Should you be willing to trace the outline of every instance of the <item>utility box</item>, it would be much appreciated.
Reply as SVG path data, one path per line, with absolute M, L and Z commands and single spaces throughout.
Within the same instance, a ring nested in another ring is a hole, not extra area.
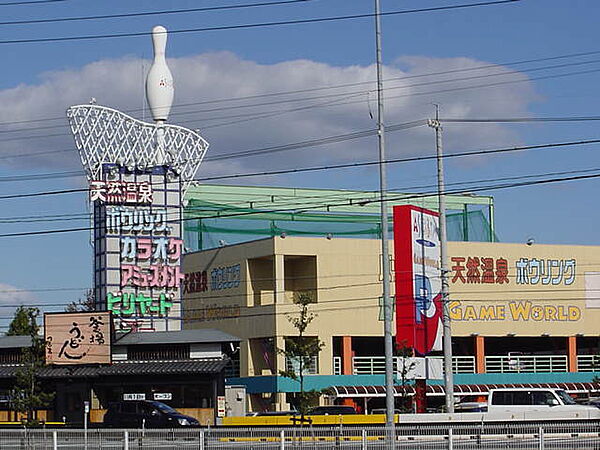
M 229 386 L 225 386 L 225 416 L 230 417 L 237 416 L 235 417 L 245 416 L 247 411 L 246 408 L 246 386 L 242 385 L 231 385 Z

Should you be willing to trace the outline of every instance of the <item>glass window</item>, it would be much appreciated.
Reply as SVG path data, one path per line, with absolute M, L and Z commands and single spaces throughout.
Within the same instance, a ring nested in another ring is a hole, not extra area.
M 514 391 L 513 394 L 513 403 L 511 404 L 518 405 L 531 405 L 531 394 L 530 392 L 522 391 Z
M 532 394 L 532 405 L 540 405 L 549 406 L 554 404 L 556 399 L 552 393 L 547 391 L 534 391 Z
M 123 403 L 121 407 L 121 412 L 126 413 L 136 414 L 136 403 L 134 402 L 127 402 L 127 401 Z
M 492 395 L 491 403 L 494 405 L 505 405 L 505 393 L 503 392 L 494 392 Z
M 493 405 L 531 405 L 531 393 L 526 391 L 502 391 L 493 393 L 492 402 Z
M 556 393 L 565 405 L 572 405 L 576 404 L 572 397 L 563 390 L 557 390 Z
M 152 402 L 152 406 L 149 405 L 151 410 L 156 408 L 163 412 L 167 413 L 171 413 L 176 412 L 174 409 L 167 405 L 161 402 Z
M 139 406 L 139 410 L 142 414 L 147 415 L 151 415 L 155 409 L 155 408 L 153 405 L 145 403 L 140 403 Z

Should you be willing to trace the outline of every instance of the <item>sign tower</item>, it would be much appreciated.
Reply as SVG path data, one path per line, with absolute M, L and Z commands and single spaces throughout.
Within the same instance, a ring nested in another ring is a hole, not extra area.
M 152 29 L 154 59 L 146 80 L 146 97 L 155 123 L 143 122 L 115 109 L 95 104 L 95 100 L 86 105 L 76 105 L 68 108 L 67 115 L 76 146 L 89 183 L 89 199 L 93 213 L 94 283 L 95 306 L 98 311 L 112 311 L 117 331 L 157 331 L 178 330 L 182 328 L 181 288 L 183 277 L 179 266 L 184 249 L 182 238 L 182 203 L 185 192 L 197 171 L 208 149 L 208 143 L 195 131 L 166 123 L 173 102 L 174 92 L 173 79 L 165 57 L 167 30 L 160 25 Z

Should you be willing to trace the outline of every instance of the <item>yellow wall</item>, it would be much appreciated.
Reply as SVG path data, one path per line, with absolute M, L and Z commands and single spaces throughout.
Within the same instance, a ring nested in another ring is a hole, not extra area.
M 214 267 L 242 264 L 242 276 L 239 287 L 214 291 L 184 295 L 186 318 L 194 309 L 232 307 L 236 316 L 216 321 L 218 315 L 186 320 L 185 328 L 217 328 L 244 339 L 273 338 L 279 347 L 284 336 L 297 334 L 287 318 L 298 309 L 292 302 L 292 292 L 272 295 L 273 303 L 267 306 L 254 306 L 257 302 L 249 299 L 253 294 L 253 283 L 249 282 L 248 259 L 264 258 L 273 260 L 274 280 L 269 284 L 284 289 L 283 275 L 278 268 L 283 260 L 292 260 L 291 256 L 316 256 L 318 301 L 311 309 L 317 316 L 306 332 L 310 335 L 317 335 L 326 345 L 320 356 L 320 374 L 332 373 L 332 336 L 383 336 L 383 323 L 378 320 L 381 291 L 380 241 L 364 239 L 335 239 L 296 237 L 278 237 L 187 255 L 183 264 L 185 273 L 206 269 L 209 274 Z M 508 332 L 521 336 L 539 336 L 543 333 L 560 336 L 577 334 L 600 335 L 600 247 L 451 242 L 449 246 L 449 258 L 464 258 L 464 282 L 454 269 L 450 274 L 450 295 L 452 306 L 454 336 L 468 336 L 474 333 L 487 336 L 505 336 Z M 251 347 L 246 343 L 241 346 L 242 376 L 266 374 L 262 348 L 254 342 Z M 530 261 L 558 261 L 546 285 L 543 277 L 536 281 L 535 268 L 529 267 Z M 517 283 L 517 261 L 527 262 L 529 284 Z M 476 283 L 477 277 L 467 277 L 466 263 L 478 267 L 480 283 Z M 287 264 L 297 273 L 308 276 L 311 271 Z M 489 262 L 491 257 L 493 277 L 481 265 Z M 506 260 L 507 270 L 504 282 L 501 267 L 502 259 Z M 282 370 L 283 358 L 275 355 L 278 362 L 277 370 Z M 449 268 L 457 266 L 459 260 L 450 260 Z M 268 276 L 263 270 L 259 276 Z
M 497 277 L 486 278 L 487 283 L 476 283 L 477 276 L 470 280 L 465 276 L 465 281 L 456 273 L 466 271 L 452 270 L 450 277 L 451 307 L 451 317 L 453 321 L 453 335 L 476 333 L 487 336 L 504 336 L 508 333 L 514 333 L 518 336 L 539 336 L 544 333 L 561 336 L 580 334 L 599 336 L 600 330 L 600 248 L 589 246 L 573 246 L 484 243 L 454 243 L 449 244 L 450 268 L 466 264 L 469 257 L 488 258 L 493 258 L 495 272 L 498 260 L 502 258 L 508 262 L 507 282 L 499 283 Z M 553 265 L 551 273 L 548 277 L 548 264 Z M 544 268 L 543 275 L 538 276 L 542 263 Z M 464 258 L 464 264 L 456 258 Z

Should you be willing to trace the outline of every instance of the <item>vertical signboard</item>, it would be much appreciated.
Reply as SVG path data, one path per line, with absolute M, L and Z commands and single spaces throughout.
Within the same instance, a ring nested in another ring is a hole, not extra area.
M 441 350 L 442 338 L 442 317 L 440 263 L 439 220 L 438 213 L 409 205 L 394 207 L 394 232 L 396 315 L 396 341 L 399 347 L 413 348 L 418 354 L 424 355 L 432 351 Z
M 45 358 L 47 364 L 65 365 L 86 364 L 109 364 L 111 360 L 111 327 L 110 312 L 96 312 L 68 313 L 45 313 L 44 318 L 45 348 Z
M 103 168 L 104 179 L 90 181 L 90 200 L 94 206 L 94 240 L 95 296 L 97 309 L 112 311 L 116 330 L 149 331 L 181 330 L 181 285 L 184 278 L 180 267 L 183 244 L 181 237 L 181 183 L 178 174 L 166 166 L 158 166 L 146 169 L 133 169 L 114 164 L 105 164 Z

